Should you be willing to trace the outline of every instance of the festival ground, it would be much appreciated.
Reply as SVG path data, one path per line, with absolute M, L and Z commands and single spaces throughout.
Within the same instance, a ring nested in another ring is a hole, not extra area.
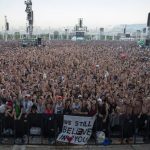
M 36 146 L 32 145 L 20 145 L 6 146 L 6 145 L 4 146 L 0 145 L 0 149 L 3 150 L 61 150 L 59 149 L 64 150 L 150 150 L 150 144 L 144 145 L 146 144 L 141 144 L 143 145 L 119 145 L 103 146 L 89 146 L 91 145 L 85 146 L 40 146 L 34 145 Z

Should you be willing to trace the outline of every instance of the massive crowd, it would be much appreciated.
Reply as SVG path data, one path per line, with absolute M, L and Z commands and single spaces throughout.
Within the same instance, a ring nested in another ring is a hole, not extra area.
M 19 121 L 23 114 L 27 117 L 29 113 L 45 114 L 51 115 L 56 114 L 75 114 L 89 115 L 91 116 L 97 114 L 99 124 L 97 125 L 100 130 L 106 127 L 109 122 L 113 128 L 119 121 L 116 116 L 124 115 L 127 120 L 131 120 L 131 117 L 136 116 L 139 120 L 139 128 L 143 127 L 147 122 L 147 117 L 150 116 L 150 50 L 139 48 L 134 42 L 100 42 L 96 41 L 88 42 L 80 42 L 52 41 L 54 42 L 47 43 L 45 47 L 26 47 L 24 48 L 10 43 L 6 45 L 0 42 L 0 112 Z

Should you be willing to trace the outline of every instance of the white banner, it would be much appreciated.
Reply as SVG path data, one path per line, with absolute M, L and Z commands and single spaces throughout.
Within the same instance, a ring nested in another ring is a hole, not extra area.
M 57 138 L 57 141 L 61 142 L 65 142 L 74 144 L 78 144 L 82 145 L 86 144 L 90 137 L 92 133 L 92 130 L 95 119 L 95 116 L 93 117 L 78 116 L 74 116 L 64 115 L 64 120 L 63 124 L 62 133 L 59 134 Z

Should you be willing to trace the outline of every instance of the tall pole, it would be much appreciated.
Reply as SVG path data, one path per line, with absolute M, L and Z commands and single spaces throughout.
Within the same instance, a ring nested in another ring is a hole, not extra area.
M 107 39 L 107 35 L 105 33 L 105 42 Z
M 99 33 L 99 40 L 101 40 L 101 30 Z
M 67 29 L 67 40 L 69 40 L 69 29 Z
M 50 26 L 49 29 L 49 42 L 51 40 L 50 33 Z
M 115 35 L 113 33 L 113 37 L 112 39 L 114 42 L 115 38 Z
M 15 31 L 13 34 L 13 40 L 15 40 Z
M 69 39 L 68 34 L 69 29 L 67 27 L 65 30 L 66 38 L 67 41 Z
M 3 26 L 2 27 L 2 32 L 3 40 L 5 40 L 5 30 Z
M 7 22 L 7 16 L 5 16 L 5 41 L 6 43 L 8 39 L 7 36 L 7 29 L 8 31 Z

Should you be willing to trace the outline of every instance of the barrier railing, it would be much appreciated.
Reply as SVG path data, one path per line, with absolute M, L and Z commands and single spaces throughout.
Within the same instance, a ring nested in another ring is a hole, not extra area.
M 62 143 L 58 143 L 57 140 L 56 140 L 59 134 L 62 130 L 63 122 L 63 115 L 58 115 L 36 114 L 30 114 L 26 117 L 24 114 L 20 120 L 14 120 L 14 119 L 10 117 L 6 117 L 4 114 L 0 114 L 0 143 L 3 144 L 46 144 L 44 145 L 51 144 L 55 144 L 59 145 Z M 133 144 L 146 143 L 150 143 L 150 116 L 142 117 L 144 118 L 139 118 L 136 116 L 129 117 L 124 115 L 120 115 L 122 116 L 111 116 L 105 121 L 103 121 L 101 117 L 97 116 L 97 117 L 93 126 L 92 133 L 90 140 L 89 139 L 88 144 L 103 144 L 98 142 L 97 138 L 101 137 L 97 137 L 97 133 L 102 131 L 105 135 L 105 139 L 106 137 L 109 141 L 109 144 L 127 144 L 131 143 Z

